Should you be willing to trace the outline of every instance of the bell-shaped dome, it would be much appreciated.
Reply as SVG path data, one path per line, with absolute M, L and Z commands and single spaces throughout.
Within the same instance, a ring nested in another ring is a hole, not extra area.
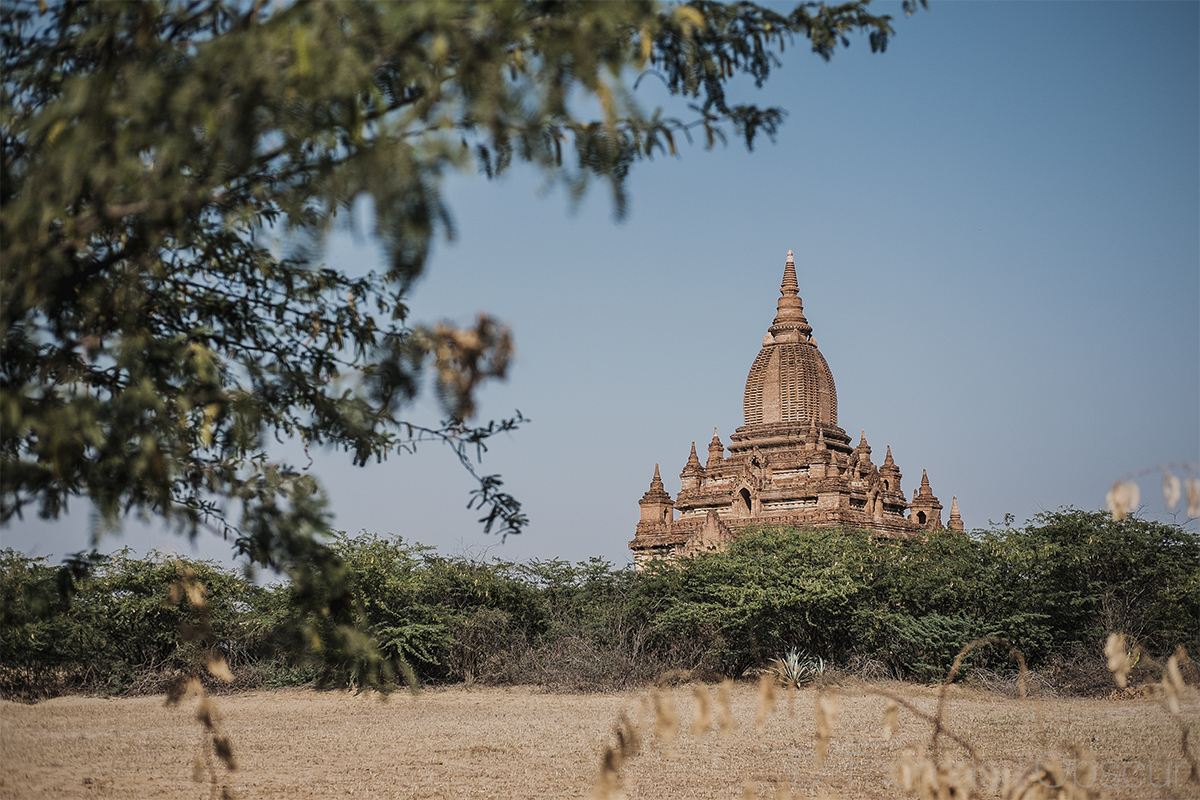
M 802 300 L 799 296 L 793 254 L 788 250 L 777 314 L 748 375 L 744 398 L 744 419 L 746 425 L 781 423 L 809 423 L 815 419 L 817 423 L 837 427 L 837 400 L 833 376 L 812 335 L 812 329 L 803 314 Z

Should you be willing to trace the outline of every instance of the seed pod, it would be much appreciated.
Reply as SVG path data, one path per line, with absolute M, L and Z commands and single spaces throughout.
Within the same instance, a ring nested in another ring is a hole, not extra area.
M 1124 635 L 1115 633 L 1108 637 L 1105 648 L 1108 669 L 1113 673 L 1117 684 L 1123 688 L 1127 686 L 1127 677 L 1131 667 L 1128 652 L 1126 648 Z
M 1164 499 L 1168 509 L 1173 509 L 1178 503 L 1181 497 L 1181 483 L 1179 479 L 1171 473 L 1169 469 L 1165 469 L 1163 476 L 1163 489 Z
M 731 692 L 733 681 L 726 678 L 718 688 L 717 695 L 717 720 L 722 734 L 726 735 L 739 726 L 732 714 L 731 705 Z
M 885 708 L 885 720 L 883 728 L 883 739 L 889 742 L 898 730 L 898 705 L 895 700 L 889 698 Z
M 694 736 L 702 737 L 708 732 L 712 724 L 711 702 L 707 687 L 701 686 L 695 686 L 692 691 L 694 699 L 694 706 L 691 730 Z
M 816 723 L 817 735 L 816 754 L 818 759 L 823 762 L 826 756 L 829 743 L 839 710 L 838 697 L 834 689 L 819 695 L 816 704 Z
M 764 727 L 766 719 L 773 710 L 775 705 L 775 677 L 771 674 L 760 675 L 756 708 L 756 724 L 760 732 Z
M 656 690 L 652 693 L 652 697 L 655 713 L 655 732 L 665 745 L 669 745 L 675 740 L 678 729 L 678 718 L 675 711 L 673 698 L 669 692 L 664 693 Z

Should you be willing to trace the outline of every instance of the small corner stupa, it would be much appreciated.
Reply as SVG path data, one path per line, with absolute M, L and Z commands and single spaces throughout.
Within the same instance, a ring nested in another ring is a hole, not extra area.
M 882 465 L 874 465 L 864 430 L 856 447 L 838 423 L 836 390 L 832 374 L 804 314 L 792 251 L 788 251 L 776 314 L 747 377 L 743 403 L 744 424 L 731 435 L 727 454 L 715 428 L 705 464 L 701 466 L 694 441 L 680 477 L 682 487 L 674 500 L 665 489 L 656 464 L 650 488 L 639 502 L 642 514 L 630 546 L 637 566 L 655 558 L 670 558 L 721 549 L 746 529 L 763 525 L 862 528 L 887 536 L 920 537 L 943 528 L 942 509 L 925 473 L 910 503 L 901 488 L 901 473 L 888 446 Z M 955 497 L 947 527 L 961 532 L 963 524 Z

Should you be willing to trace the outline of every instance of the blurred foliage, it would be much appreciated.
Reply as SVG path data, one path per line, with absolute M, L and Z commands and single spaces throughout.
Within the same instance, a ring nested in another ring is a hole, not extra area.
M 130 514 L 160 518 L 190 537 L 205 529 L 232 539 L 238 552 L 287 574 L 298 585 L 296 599 L 327 620 L 314 628 L 322 651 L 375 670 L 378 653 L 343 650 L 361 643 L 343 610 L 342 566 L 327 544 L 327 503 L 316 477 L 267 453 L 268 437 L 347 451 L 357 466 L 434 441 L 448 444 L 480 483 L 470 499 L 487 531 L 518 533 L 527 518 L 497 477 L 474 472 L 489 437 L 520 425 L 522 417 L 471 425 L 478 385 L 505 376 L 513 348 L 508 328 L 484 314 L 471 326 L 409 324 L 406 297 L 437 235 L 453 236 L 453 223 L 439 191 L 446 173 L 479 170 L 491 178 L 524 161 L 579 199 L 594 178 L 608 183 L 618 217 L 625 212 L 625 180 L 635 161 L 677 153 L 677 138 L 701 133 L 708 148 L 732 133 L 751 148 L 761 133 L 772 137 L 785 115 L 777 108 L 730 102 L 725 87 L 742 77 L 760 86 L 797 37 L 826 60 L 856 32 L 881 52 L 892 32 L 888 15 L 871 15 L 864 0 L 832 6 L 804 2 L 785 14 L 751 4 L 366 2 L 268 4 L 262 0 L 177 0 L 173 2 L 8 2 L 0 4 L 4 78 L 0 103 L 0 523 L 30 510 L 56 519 L 74 497 L 92 501 L 99 535 Z M 316 263 L 327 234 L 365 208 L 388 265 L 382 274 L 356 275 Z M 429 372 L 446 421 L 423 427 L 403 414 Z M 640 108 L 636 83 L 648 75 L 686 106 L 685 118 Z M 416 659 L 441 629 L 396 629 L 389 646 Z
M 1029 664 L 1052 675 L 1060 663 L 1080 673 L 1079 652 L 1089 652 L 1104 676 L 1103 644 L 1109 633 L 1121 632 L 1153 662 L 1181 645 L 1200 653 L 1200 537 L 1177 527 L 1128 517 L 1118 523 L 1107 514 L 1067 510 L 1040 515 L 1025 526 L 965 534 L 947 530 L 931 534 L 928 541 L 881 538 L 862 531 L 766 529 L 741 537 L 729 550 L 634 571 L 597 559 L 575 564 L 557 560 L 518 563 L 446 556 L 397 538 L 336 535 L 329 544 L 345 570 L 340 608 L 378 660 L 367 664 L 340 651 L 332 658 L 307 644 L 328 623 L 324 614 L 308 610 L 291 582 L 261 588 L 211 564 L 156 556 L 137 560 L 125 552 L 97 559 L 93 569 L 74 582 L 74 602 L 66 603 L 56 585 L 62 570 L 6 549 L 0 556 L 0 689 L 6 696 L 34 698 L 63 691 L 156 692 L 194 661 L 196 644 L 175 633 L 193 611 L 166 603 L 172 582 L 191 568 L 206 588 L 215 638 L 240 687 L 298 684 L 362 686 L 382 678 L 385 684 L 441 682 L 527 683 L 569 690 L 612 689 L 642 684 L 671 669 L 698 675 L 741 675 L 795 649 L 843 670 L 870 660 L 907 679 L 940 680 L 963 645 L 984 636 L 1000 636 L 1023 650 Z M 968 656 L 967 668 L 1012 669 L 1002 648 L 983 648 Z M 1090 691 L 1112 686 L 1107 680 L 1087 684 Z

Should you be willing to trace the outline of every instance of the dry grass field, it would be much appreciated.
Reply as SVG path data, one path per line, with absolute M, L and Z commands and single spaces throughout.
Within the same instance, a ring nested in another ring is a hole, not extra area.
M 589 796 L 619 714 L 626 713 L 643 746 L 622 768 L 623 789 L 628 798 L 782 798 L 785 785 L 794 797 L 891 798 L 903 795 L 889 778 L 908 749 L 926 757 L 930 726 L 901 709 L 897 734 L 884 740 L 884 700 L 843 690 L 823 775 L 814 771 L 815 689 L 796 692 L 791 715 L 783 695 L 760 732 L 755 723 L 757 686 L 741 683 L 733 689 L 730 707 L 737 729 L 698 735 L 690 729 L 695 703 L 690 687 L 675 687 L 665 698 L 679 719 L 677 737 L 667 746 L 654 732 L 654 712 L 648 694 L 554 695 L 527 688 L 450 688 L 389 697 L 295 690 L 230 695 L 216 698 L 221 727 L 232 739 L 238 769 L 228 777 L 235 798 L 556 798 Z M 32 705 L 0 704 L 0 798 L 207 798 L 212 787 L 192 781 L 193 763 L 202 741 L 202 729 L 194 717 L 195 699 L 167 709 L 162 696 L 121 699 L 67 697 Z M 966 735 L 990 764 L 975 776 L 982 797 L 999 796 L 994 786 L 1005 771 L 1016 773 L 1043 753 L 1074 743 L 1085 745 L 1100 764 L 1096 779 L 1112 798 L 1180 798 L 1200 796 L 1200 786 L 1181 784 L 1188 771 L 1180 750 L 1177 722 L 1152 699 L 1022 701 L 957 686 L 951 693 L 949 728 Z M 885 687 L 930 713 L 937 701 L 935 690 L 889 683 Z M 1193 693 L 1182 711 L 1194 726 L 1199 712 Z M 962 752 L 948 744 L 942 758 L 961 759 Z M 715 698 L 716 687 L 702 687 Z

